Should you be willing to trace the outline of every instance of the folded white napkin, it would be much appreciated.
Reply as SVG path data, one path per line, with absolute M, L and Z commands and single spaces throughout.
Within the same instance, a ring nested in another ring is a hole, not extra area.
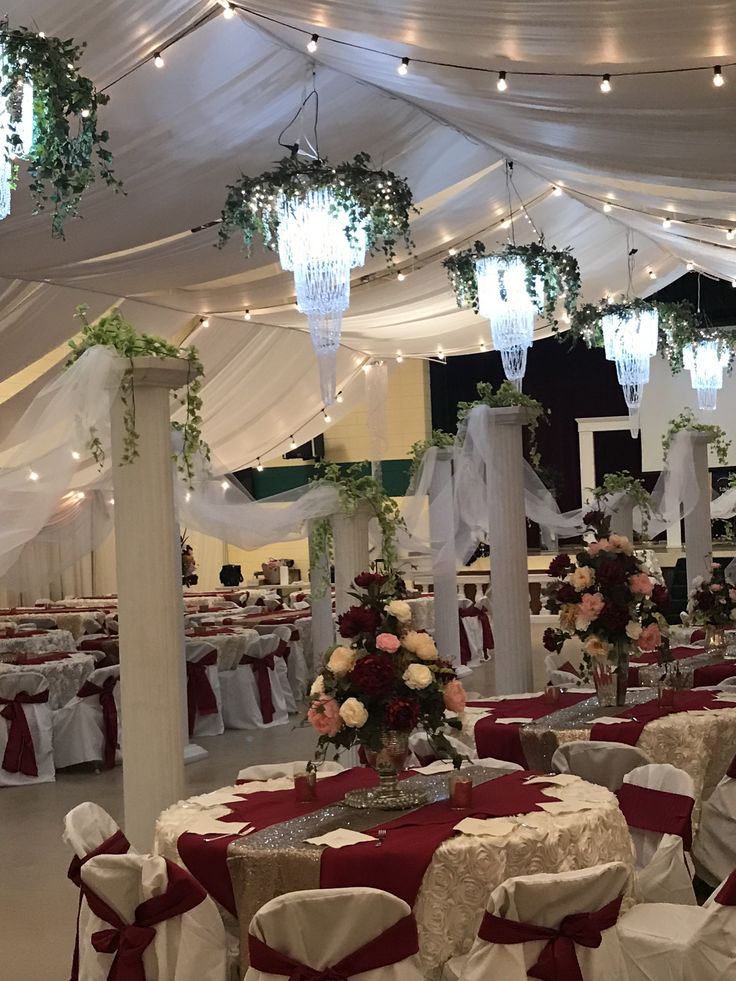
M 493 696 L 485 696 L 481 699 L 473 699 L 476 701 L 491 702 L 507 700 L 525 699 L 538 698 L 542 692 L 536 691 L 537 692 L 532 692 L 512 694 L 504 694 Z
M 570 774 L 558 774 L 546 776 L 537 776 L 526 779 L 524 784 L 551 784 L 559 786 L 565 786 L 582 782 L 580 777 Z
M 453 763 L 449 761 L 437 760 L 425 766 L 410 767 L 417 774 L 429 775 L 446 772 L 450 772 L 453 768 Z
M 610 725 L 635 721 L 625 717 L 600 717 L 593 720 L 593 724 L 599 724 Z
M 293 777 L 279 777 L 261 781 L 252 781 L 243 784 L 236 787 L 236 791 L 239 796 L 243 796 L 265 791 L 270 792 L 293 789 L 294 787 L 294 781 Z
M 503 818 L 479 819 L 468 817 L 460 821 L 453 829 L 467 835 L 480 836 L 502 837 L 507 835 L 514 831 L 516 826 L 513 822 Z
M 335 848 L 340 848 L 363 842 L 375 842 L 377 839 L 371 836 L 350 830 L 340 828 L 327 833 L 321 836 L 305 839 L 306 842 L 319 846 L 325 846 Z
M 558 815 L 568 813 L 574 813 L 592 809 L 595 805 L 591 802 L 575 798 L 575 799 L 552 801 L 549 803 L 540 803 L 539 807 L 548 813 L 554 815 Z
M 720 701 L 733 703 L 736 702 L 736 690 L 731 691 L 720 691 L 714 695 L 715 700 Z
M 187 819 L 186 827 L 181 830 L 188 832 L 209 837 L 236 835 L 247 835 L 255 829 L 247 822 L 241 825 L 236 823 L 218 821 L 214 813 L 202 812 Z M 227 808 L 223 808 L 224 813 L 218 816 L 225 816 L 230 813 Z
M 557 800 L 569 801 L 574 800 L 586 801 L 592 803 L 602 803 L 610 799 L 612 795 L 606 788 L 590 784 L 580 780 L 577 784 L 568 785 L 562 788 L 551 788 L 543 789 L 542 793 Z
M 527 724 L 532 722 L 534 720 L 532 718 L 524 717 L 510 717 L 508 718 L 499 718 L 494 721 L 498 724 Z

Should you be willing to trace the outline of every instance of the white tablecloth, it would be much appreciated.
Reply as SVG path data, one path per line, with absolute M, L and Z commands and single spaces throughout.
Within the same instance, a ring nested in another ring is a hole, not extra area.
M 56 710 L 67 704 L 77 693 L 82 684 L 88 679 L 95 667 L 95 661 L 93 655 L 77 652 L 62 660 L 52 661 L 45 664 L 21 665 L 12 665 L 5 663 L 0 663 L 0 672 L 21 671 L 33 671 L 44 675 L 49 685 L 49 704 L 52 710 Z
M 243 629 L 231 634 L 226 633 L 201 636 L 187 637 L 188 640 L 196 641 L 210 644 L 217 649 L 217 665 L 219 671 L 233 670 L 238 664 L 242 656 L 247 653 L 247 648 L 254 638 L 258 638 L 258 631 L 251 629 Z
M 0 662 L 12 660 L 24 653 L 28 656 L 35 656 L 49 651 L 60 652 L 76 652 L 76 644 L 72 635 L 68 630 L 55 629 L 25 637 L 19 636 L 4 638 L 0 638 Z

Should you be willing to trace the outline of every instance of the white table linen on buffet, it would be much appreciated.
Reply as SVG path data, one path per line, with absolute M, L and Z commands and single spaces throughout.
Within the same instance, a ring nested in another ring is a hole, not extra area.
M 76 652 L 76 644 L 72 635 L 69 631 L 56 629 L 24 636 L 16 634 L 12 637 L 0 637 L 0 662 L 12 661 L 25 655 L 32 657 L 48 652 Z
M 53 711 L 62 707 L 75 697 L 79 689 L 89 677 L 95 669 L 95 659 L 91 654 L 76 652 L 63 659 L 29 665 L 0 663 L 0 674 L 32 671 L 41 674 L 46 680 L 49 690 L 49 706 Z
M 621 861 L 633 868 L 632 846 L 628 828 L 614 796 L 605 789 L 571 778 L 544 789 L 551 808 L 489 823 L 486 834 L 459 834 L 444 841 L 435 851 L 421 883 L 414 908 L 418 924 L 421 958 L 429 981 L 438 979 L 445 961 L 470 949 L 492 890 L 508 877 L 542 871 L 559 872 L 585 868 L 607 861 Z M 227 849 L 227 861 L 241 928 L 241 960 L 247 948 L 247 928 L 253 914 L 267 900 L 294 889 L 317 888 L 320 884 L 320 850 L 302 843 L 307 834 L 296 829 L 297 839 L 290 843 L 273 837 L 274 827 L 249 834 L 247 822 L 247 795 L 267 790 L 292 794 L 294 779 L 287 776 L 225 788 L 180 802 L 160 814 L 155 833 L 155 852 L 182 864 L 176 841 L 185 832 L 221 840 L 223 835 L 241 834 Z M 310 815 L 310 837 L 324 819 L 322 830 L 344 827 L 366 814 L 334 803 Z M 437 787 L 445 788 L 449 765 L 434 765 L 418 779 L 434 780 L 435 796 Z M 244 815 L 245 824 L 218 821 L 231 814 L 228 803 L 237 801 L 241 807 L 237 817 Z M 366 827 L 395 819 L 401 812 L 375 812 Z M 289 836 L 291 820 L 278 825 L 279 832 Z M 465 814 L 457 811 L 458 823 Z

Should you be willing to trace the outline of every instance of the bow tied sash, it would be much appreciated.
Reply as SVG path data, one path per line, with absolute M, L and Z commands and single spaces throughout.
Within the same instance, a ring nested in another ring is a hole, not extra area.
M 694 801 L 691 797 L 639 786 L 625 782 L 616 794 L 620 808 L 629 827 L 665 834 L 679 835 L 683 840 L 683 848 L 689 851 L 692 846 L 692 816 Z
M 196 661 L 186 661 L 187 685 L 187 699 L 189 734 L 192 736 L 197 715 L 209 715 L 218 713 L 217 700 L 207 674 L 207 668 L 217 664 L 217 653 L 214 649 Z
M 263 723 L 267 724 L 273 721 L 274 713 L 274 707 L 272 697 L 271 680 L 269 672 L 273 671 L 275 667 L 275 658 L 279 648 L 274 652 L 264 657 L 257 658 L 246 654 L 241 657 L 240 664 L 250 666 L 254 672 L 259 696 L 259 701 Z
M 275 657 L 281 657 L 288 663 L 289 656 L 291 652 L 290 645 L 287 641 L 280 639 L 278 646 L 273 653 Z
M 36 694 L 30 694 L 25 691 L 18 692 L 13 698 L 0 697 L 0 714 L 8 723 L 7 742 L 1 767 L 8 773 L 20 773 L 30 777 L 38 777 L 38 770 L 34 744 L 24 709 L 24 705 L 47 703 L 49 696 L 48 689 Z
M 118 715 L 114 695 L 114 691 L 119 679 L 115 676 L 110 676 L 100 685 L 88 681 L 84 683 L 77 693 L 77 698 L 84 698 L 98 696 L 102 714 L 104 737 L 104 768 L 113 768 L 115 764 L 116 751 L 118 742 Z
M 549 981 L 584 981 L 577 958 L 575 947 L 579 945 L 591 948 L 598 948 L 602 941 L 602 932 L 615 926 L 623 897 L 619 897 L 597 911 L 570 915 L 564 918 L 557 929 L 538 926 L 512 920 L 486 913 L 477 936 L 491 943 L 507 945 L 546 941 L 546 945 L 537 961 L 527 972 L 528 977 Z
M 488 613 L 485 609 L 472 606 L 459 610 L 460 626 L 460 644 L 461 664 L 466 664 L 471 660 L 472 654 L 466 632 L 462 623 L 464 619 L 471 618 L 478 619 L 481 625 L 483 650 L 486 655 L 494 649 L 494 640 Z
M 206 897 L 206 891 L 184 870 L 166 860 L 168 883 L 166 891 L 139 904 L 135 911 L 133 924 L 125 923 L 120 916 L 87 886 L 83 886 L 84 894 L 92 913 L 109 925 L 108 929 L 98 931 L 91 935 L 92 946 L 100 953 L 113 954 L 114 958 L 107 975 L 107 981 L 146 981 L 143 954 L 156 937 L 156 925 L 185 913 L 199 905 Z
M 352 976 L 394 965 L 418 953 L 418 944 L 416 923 L 413 915 L 409 914 L 391 927 L 342 959 L 337 964 L 318 969 L 307 966 L 272 948 L 251 934 L 248 938 L 250 963 L 252 968 L 267 974 L 274 974 L 286 978 L 290 981 L 349 981 Z

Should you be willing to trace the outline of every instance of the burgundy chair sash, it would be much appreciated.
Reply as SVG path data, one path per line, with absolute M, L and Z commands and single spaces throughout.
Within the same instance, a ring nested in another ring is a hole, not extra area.
M 291 641 L 294 642 L 299 642 L 301 638 L 300 637 L 300 633 L 298 629 L 292 629 L 291 637 Z
M 584 981 L 575 950 L 576 943 L 593 949 L 601 945 L 603 931 L 615 926 L 623 897 L 619 897 L 597 911 L 570 915 L 564 918 L 557 929 L 523 923 L 486 913 L 477 936 L 492 944 L 520 944 L 537 941 L 548 941 L 537 961 L 527 972 L 527 976 L 548 981 Z
M 351 976 L 393 965 L 418 953 L 418 944 L 416 923 L 413 915 L 409 914 L 385 931 L 345 957 L 338 963 L 320 970 L 297 962 L 287 955 L 272 948 L 251 934 L 248 938 L 250 963 L 251 967 L 264 973 L 280 975 L 292 981 L 349 981 Z
M 460 630 L 460 645 L 461 663 L 466 664 L 470 661 L 472 656 L 466 632 L 462 624 L 462 620 L 469 618 L 479 619 L 481 625 L 483 650 L 486 654 L 494 649 L 494 639 L 487 610 L 472 606 L 459 610 Z
M 81 887 L 81 867 L 92 858 L 104 854 L 126 854 L 130 849 L 130 844 L 122 831 L 118 829 L 113 835 L 103 841 L 99 846 L 80 858 L 76 854 L 72 859 L 67 874 L 68 878 L 80 889 L 78 905 L 74 949 L 70 977 L 70 981 L 78 981 L 79 973 L 79 922 L 82 898 Z
M 720 905 L 732 906 L 736 906 L 736 869 L 729 876 L 720 889 L 714 898 Z
M 273 653 L 274 657 L 282 657 L 287 663 L 291 652 L 290 644 L 281 638 L 277 647 Z
M 0 715 L 7 720 L 9 725 L 7 742 L 1 768 L 10 773 L 20 773 L 32 777 L 38 777 L 38 771 L 34 745 L 23 706 L 29 704 L 39 704 L 48 702 L 49 694 L 47 690 L 32 695 L 24 691 L 17 693 L 13 699 L 0 697 L 0 705 L 4 706 L 0 711 Z
M 629 827 L 666 834 L 679 835 L 683 840 L 683 847 L 689 851 L 692 845 L 692 813 L 694 805 L 693 799 L 687 796 L 643 787 L 625 782 L 617 793 L 618 803 Z
M 199 905 L 206 897 L 206 892 L 189 873 L 166 860 L 168 886 L 165 892 L 143 902 L 136 907 L 133 924 L 128 924 L 109 906 L 87 887 L 83 886 L 84 895 L 92 912 L 102 920 L 111 925 L 109 929 L 98 931 L 91 936 L 91 944 L 97 952 L 115 955 L 107 976 L 107 981 L 146 981 L 142 954 L 155 938 L 157 924 L 184 914 Z
M 726 772 L 727 776 L 733 779 L 736 779 L 736 756 L 734 756 Z
M 217 714 L 218 710 L 216 697 L 207 675 L 207 668 L 217 663 L 217 651 L 211 651 L 197 661 L 186 661 L 187 685 L 187 699 L 189 734 L 193 735 L 194 727 L 197 715 Z
M 104 754 L 103 758 L 105 768 L 114 768 L 118 740 L 118 715 L 114 695 L 114 691 L 119 679 L 114 676 L 109 676 L 100 687 L 90 681 L 85 682 L 76 694 L 79 699 L 98 695 L 103 719 L 104 743 Z
M 272 696 L 270 672 L 275 669 L 275 652 L 258 659 L 248 655 L 241 656 L 240 665 L 250 665 L 255 675 L 258 690 L 262 721 L 267 724 L 273 721 L 274 711 Z

